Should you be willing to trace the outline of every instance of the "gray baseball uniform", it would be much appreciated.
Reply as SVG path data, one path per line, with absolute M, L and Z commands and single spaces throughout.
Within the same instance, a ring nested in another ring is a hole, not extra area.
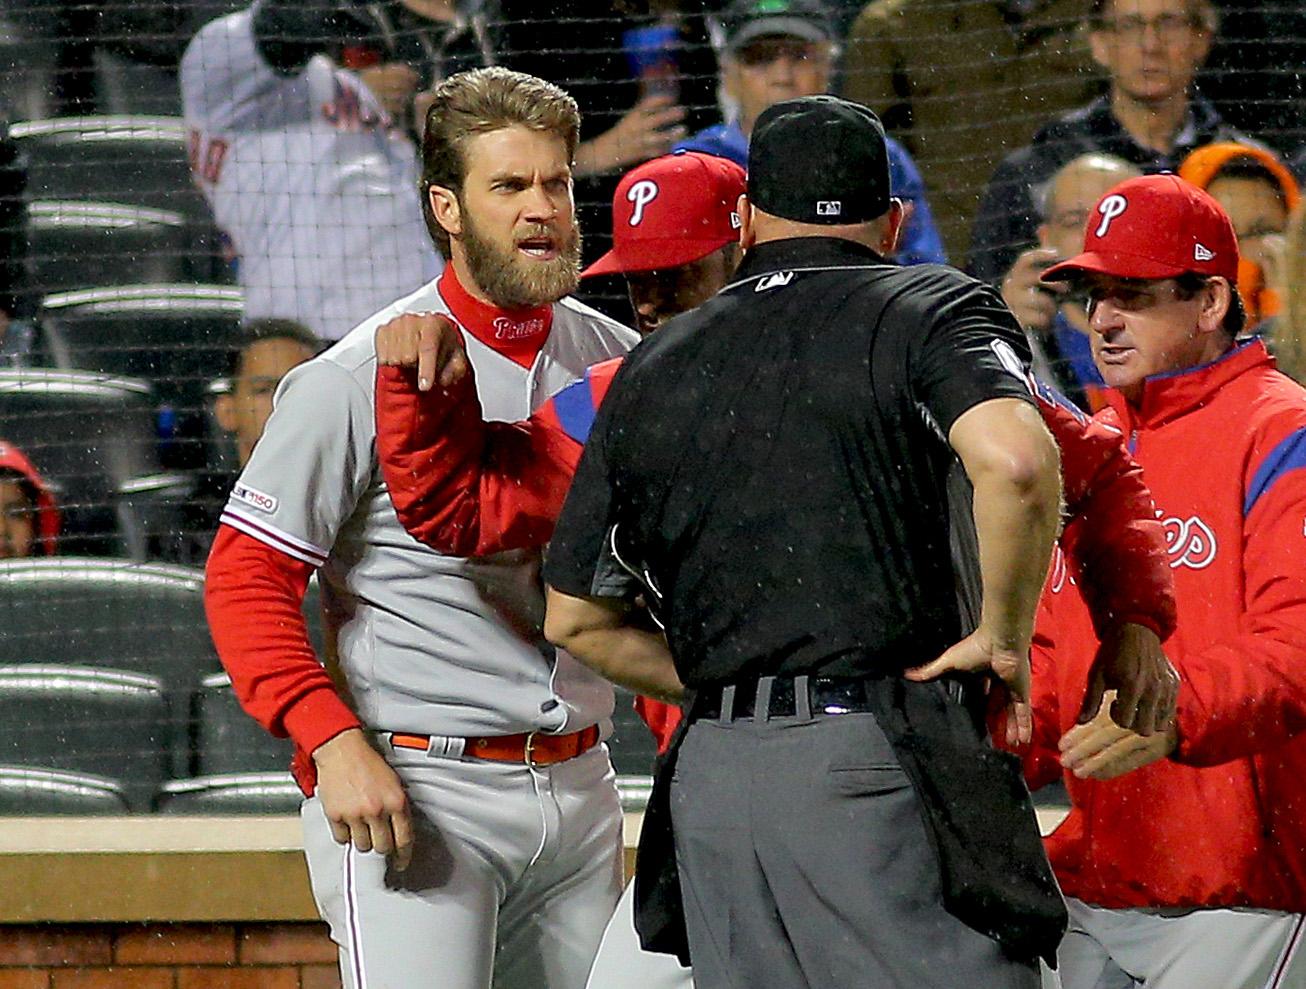
M 389 116 L 358 77 L 319 54 L 301 72 L 289 76 L 276 73 L 259 53 L 253 33 L 253 7 L 210 22 L 192 40 L 181 63 L 181 84 L 195 177 L 239 255 L 239 278 L 244 294 L 246 318 L 277 317 L 300 320 L 325 339 L 335 339 L 385 305 L 435 276 L 442 267 L 421 219 L 416 152 L 410 140 L 393 129 Z
M 316 798 L 304 807 L 306 853 L 317 901 L 339 947 L 346 987 L 450 987 L 518 986 L 581 987 L 620 890 L 621 815 L 605 747 L 544 769 L 460 759 L 462 737 L 536 732 L 563 733 L 610 722 L 613 689 L 566 654 L 544 648 L 538 632 L 543 605 L 535 556 L 523 552 L 473 560 L 442 555 L 412 539 L 397 518 L 375 457 L 375 329 L 401 312 L 449 312 L 434 282 L 361 324 L 322 356 L 292 371 L 278 388 L 273 415 L 223 514 L 223 522 L 296 559 L 316 565 L 341 672 L 354 709 L 406 786 L 416 817 L 415 863 L 404 875 L 387 877 L 385 857 L 334 843 Z M 525 418 L 594 363 L 625 352 L 637 339 L 634 333 L 570 299 L 554 304 L 552 331 L 531 368 L 523 367 L 464 333 L 485 415 L 506 422 Z M 435 738 L 427 752 L 390 748 L 389 732 L 424 734 Z

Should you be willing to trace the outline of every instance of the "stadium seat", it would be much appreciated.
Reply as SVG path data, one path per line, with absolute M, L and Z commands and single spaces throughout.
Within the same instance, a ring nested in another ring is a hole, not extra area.
M 143 557 L 145 542 L 144 524 L 120 495 L 123 486 L 147 477 L 158 477 L 161 468 L 156 449 L 154 405 L 151 388 L 144 381 L 93 374 L 42 369 L 0 370 L 0 437 L 22 449 L 56 490 L 64 516 L 63 552 Z
M 14 122 L 9 132 L 21 149 L 28 167 L 28 195 L 34 199 L 112 200 L 164 209 L 179 209 L 196 218 L 206 218 L 209 211 L 192 183 L 188 161 L 188 136 L 184 122 L 180 117 L 115 115 L 68 117 Z
M 633 708 L 634 694 L 617 687 L 613 719 L 614 733 L 607 743 L 609 747 L 613 764 L 618 776 L 651 776 L 656 751 L 656 745 L 653 735 Z
M 208 383 L 224 369 L 227 357 L 239 338 L 242 303 L 239 290 L 221 285 L 160 284 L 96 288 L 52 294 L 42 300 L 40 321 L 46 344 L 55 366 L 137 377 L 152 383 L 160 400 L 194 413 L 203 409 Z
M 181 282 L 202 276 L 202 271 L 192 271 L 186 218 L 181 212 L 107 202 L 82 202 L 67 200 L 45 200 L 28 204 L 28 267 L 31 289 L 39 296 L 64 290 L 89 286 Z
M 175 780 L 164 784 L 155 801 L 156 810 L 161 813 L 180 815 L 273 814 L 298 814 L 304 796 L 288 772 L 275 773 L 248 773 Z
M 159 678 L 121 671 L 77 666 L 42 665 L 38 666 L 0 666 L 0 764 L 89 773 L 119 782 L 132 809 L 149 810 L 152 797 L 169 773 L 169 711 Z
M 0 816 L 75 815 L 117 815 L 127 813 L 132 809 L 123 788 L 115 781 L 98 776 L 18 766 L 0 765 Z
M 290 740 L 274 738 L 240 708 L 227 673 L 217 673 L 204 677 L 194 696 L 192 710 L 196 732 L 194 774 L 207 777 L 257 772 L 287 771 L 294 750 Z
M 222 254 L 221 240 L 207 203 L 192 181 L 188 162 L 189 134 L 182 118 L 173 116 L 105 115 L 30 120 L 13 123 L 9 131 L 25 158 L 28 172 L 27 196 L 32 200 L 111 201 L 181 213 L 186 218 L 185 233 L 193 277 L 203 281 L 231 281 L 229 268 Z
M 202 572 L 196 569 L 112 560 L 56 557 L 52 558 L 0 561 L 0 667 L 27 664 L 73 665 L 128 671 L 156 677 L 168 700 L 170 728 L 165 747 L 172 759 L 172 776 L 190 775 L 190 696 L 201 677 L 221 669 L 209 639 L 202 603 Z

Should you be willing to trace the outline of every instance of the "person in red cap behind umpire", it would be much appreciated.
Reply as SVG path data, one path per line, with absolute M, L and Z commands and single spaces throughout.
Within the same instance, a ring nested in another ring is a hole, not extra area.
M 624 274 L 638 331 L 645 336 L 671 317 L 699 306 L 727 282 L 740 261 L 738 199 L 745 189 L 745 169 L 730 160 L 699 152 L 677 152 L 640 165 L 624 175 L 614 194 L 612 216 L 613 247 L 582 273 L 582 277 L 613 274 Z
M 1069 817 L 1048 839 L 1049 855 L 1070 906 L 1071 926 L 1058 954 L 1062 989 L 1243 989 L 1306 985 L 1302 912 L 1306 907 L 1306 624 L 1306 391 L 1277 370 L 1261 339 L 1241 337 L 1245 314 L 1236 287 L 1239 253 L 1231 222 L 1213 197 L 1176 176 L 1165 174 L 1127 180 L 1107 191 L 1090 214 L 1082 253 L 1046 271 L 1045 280 L 1072 282 L 1088 296 L 1094 358 L 1109 388 L 1109 408 L 1098 415 L 1123 427 L 1151 488 L 1166 534 L 1178 606 L 1178 630 L 1166 646 L 1182 677 L 1176 716 L 1169 729 L 1144 738 L 1115 725 L 1104 707 L 1093 721 L 1077 726 L 1088 665 L 1097 645 L 1084 603 L 1055 556 L 1033 648 L 1034 739 L 1024 759 L 1032 787 L 1064 775 L 1073 804 Z

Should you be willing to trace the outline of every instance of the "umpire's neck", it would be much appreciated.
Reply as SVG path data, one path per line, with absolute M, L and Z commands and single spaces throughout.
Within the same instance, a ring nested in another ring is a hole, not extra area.
M 813 224 L 775 216 L 753 206 L 746 195 L 741 195 L 738 205 L 738 212 L 741 219 L 740 244 L 745 251 L 765 242 L 797 238 L 841 238 L 860 244 L 887 258 L 895 253 L 905 214 L 904 206 L 898 199 L 891 199 L 889 209 L 882 215 L 865 223 L 841 225 Z

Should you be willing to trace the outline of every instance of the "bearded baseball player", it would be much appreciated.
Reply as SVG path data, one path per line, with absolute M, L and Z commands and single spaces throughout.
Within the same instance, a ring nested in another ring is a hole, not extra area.
M 402 129 L 420 79 L 414 66 L 450 28 L 423 15 L 420 0 L 391 0 L 368 4 L 265 0 L 207 24 L 192 40 L 182 60 L 180 77 L 185 116 L 191 131 L 191 161 L 194 177 L 236 252 L 246 318 L 289 318 L 306 324 L 323 340 L 337 340 L 355 324 L 439 274 L 441 263 L 422 225 L 415 146 Z M 357 73 L 342 66 L 340 61 L 360 64 Z
M 621 887 L 621 820 L 611 765 L 600 737 L 610 727 L 611 686 L 563 653 L 542 648 L 538 553 L 529 550 L 478 558 L 437 552 L 408 535 L 397 517 L 377 457 L 375 329 L 402 313 L 441 313 L 460 327 L 486 414 L 508 421 L 526 418 L 595 363 L 625 352 L 637 339 L 631 331 L 564 296 L 578 284 L 579 247 L 569 173 L 580 121 L 573 99 L 543 80 L 496 68 L 458 74 L 437 87 L 424 138 L 422 192 L 428 227 L 449 262 L 442 277 L 365 321 L 327 352 L 290 373 L 279 388 L 268 428 L 233 491 L 209 564 L 205 599 L 214 640 L 243 706 L 269 730 L 296 741 L 295 773 L 307 797 L 302 810 L 306 856 L 317 902 L 338 947 L 345 987 L 581 988 Z M 325 670 L 310 649 L 298 606 L 312 571 L 319 570 L 333 651 Z

